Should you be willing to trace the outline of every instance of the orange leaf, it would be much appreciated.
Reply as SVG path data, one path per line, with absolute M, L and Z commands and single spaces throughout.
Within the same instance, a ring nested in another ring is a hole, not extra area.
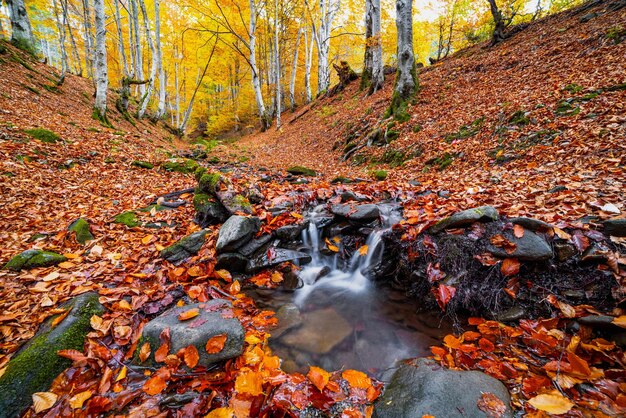
M 318 367 L 310 366 L 309 372 L 308 372 L 307 376 L 311 381 L 316 388 L 320 391 L 322 391 L 328 383 L 330 377 L 330 373 Z
M 199 310 L 198 308 L 194 308 L 183 312 L 178 315 L 178 319 L 181 321 L 185 321 L 195 317 L 199 315 Z
M 353 387 L 357 388 L 366 389 L 372 385 L 371 379 L 364 373 L 359 371 L 349 369 L 351 370 L 346 370 L 342 372 L 342 377 Z
M 626 328 L 626 315 L 622 315 L 618 317 L 617 317 L 612 320 L 612 323 L 617 326 L 624 328 Z
M 528 400 L 528 403 L 536 409 L 553 414 L 566 414 L 575 405 L 557 391 L 551 391 L 553 392 L 538 395 Z
M 237 280 L 235 280 L 229 287 L 229 293 L 233 295 L 234 295 L 240 292 L 241 288 L 240 282 Z
M 524 235 L 524 230 L 523 226 L 516 224 L 515 224 L 513 229 L 514 233 L 514 236 L 517 238 L 522 238 Z
M 261 374 L 249 369 L 241 369 L 241 371 L 237 377 L 235 381 L 235 389 L 238 393 L 242 393 L 249 394 L 255 396 L 263 393 L 262 386 L 262 378 Z
M 147 394 L 153 396 L 158 394 L 162 392 L 166 388 L 167 384 L 167 379 L 169 379 L 170 373 L 167 368 L 161 368 L 149 379 L 144 383 L 143 387 L 143 391 Z
M 205 273 L 204 272 L 202 268 L 200 266 L 196 265 L 197 266 L 193 266 L 187 270 L 187 274 L 192 277 L 196 277 L 200 276 Z
M 520 269 L 520 263 L 517 259 L 513 258 L 508 258 L 504 260 L 503 261 L 501 267 L 501 271 L 504 276 L 506 277 L 514 275 L 518 273 Z
M 223 349 L 227 339 L 227 335 L 221 334 L 212 337 L 208 340 L 205 347 L 208 354 L 215 354 L 221 352 Z
M 150 344 L 151 343 L 147 342 L 142 345 L 142 346 L 140 350 L 139 357 L 141 362 L 143 362 L 149 357 L 151 353 L 151 349 Z
M 220 269 L 215 271 L 215 275 L 219 278 L 220 278 L 226 281 L 227 282 L 231 282 L 232 280 L 232 276 L 230 272 L 224 269 Z
M 196 347 L 191 345 L 181 350 L 183 355 L 183 359 L 186 365 L 192 370 L 198 363 L 199 359 L 199 355 L 198 351 Z
M 444 337 L 444 345 L 445 345 L 450 348 L 454 349 L 458 349 L 461 345 L 461 341 L 453 335 L 449 334 Z
M 155 353 L 155 361 L 160 362 L 164 362 L 166 358 L 169 353 L 169 342 L 165 342 L 159 347 Z
M 364 245 L 358 249 L 360 255 L 362 256 L 366 256 L 368 252 L 368 245 Z

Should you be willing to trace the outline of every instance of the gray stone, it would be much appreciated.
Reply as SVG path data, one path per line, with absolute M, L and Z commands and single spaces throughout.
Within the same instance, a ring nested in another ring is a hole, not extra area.
M 222 253 L 217 256 L 216 264 L 215 269 L 225 269 L 230 272 L 234 272 L 245 273 L 249 259 L 242 254 L 231 252 L 227 253 Z
M 218 191 L 215 195 L 220 202 L 231 215 L 242 213 L 248 215 L 252 214 L 252 206 L 250 202 L 247 198 L 240 194 L 239 194 L 232 190 L 225 191 Z
M 242 246 L 238 249 L 238 252 L 247 257 L 251 256 L 253 254 L 266 245 L 271 241 L 271 235 L 262 235 L 261 237 L 251 240 L 247 243 Z
M 560 242 L 558 241 L 553 244 L 557 259 L 560 261 L 565 261 L 570 258 L 576 255 L 577 251 L 575 247 L 571 244 L 567 242 Z
M 456 213 L 449 217 L 442 219 L 429 229 L 429 232 L 435 234 L 449 228 L 455 228 L 467 226 L 477 222 L 489 222 L 498 220 L 499 217 L 498 212 L 493 206 L 482 206 L 476 208 L 470 209 Z
M 521 260 L 532 261 L 539 261 L 549 259 L 553 257 L 552 249 L 545 239 L 533 232 L 528 230 L 526 230 L 521 238 L 515 237 L 510 231 L 506 231 L 502 234 L 508 241 L 513 242 L 516 246 L 515 251 L 510 254 L 506 252 L 504 248 L 496 247 L 491 244 L 487 245 L 487 250 L 497 257 L 506 258 L 517 258 Z
M 294 224 L 290 225 L 286 225 L 279 228 L 274 232 L 277 238 L 284 242 L 287 242 L 299 239 L 302 232 L 306 226 L 303 224 Z
M 284 262 L 293 262 L 299 265 L 310 263 L 312 259 L 310 255 L 302 252 L 272 247 L 265 251 L 261 252 L 255 257 L 249 260 L 248 267 L 248 272 L 253 273 L 260 270 L 281 264 Z
M 279 337 L 289 330 L 300 325 L 302 323 L 302 319 L 301 314 L 299 308 L 295 304 L 291 303 L 287 303 L 279 308 L 276 312 L 276 317 L 278 321 L 278 326 L 270 332 L 273 339 Z
M 27 250 L 11 258 L 4 268 L 15 271 L 40 267 L 44 267 L 58 264 L 67 260 L 65 256 L 49 251 L 35 249 Z
M 609 236 L 626 237 L 626 218 L 622 218 L 620 219 L 613 219 L 607 220 L 603 222 L 604 229 L 604 233 Z
M 169 327 L 170 333 L 170 348 L 169 352 L 175 354 L 180 350 L 191 345 L 196 347 L 200 357 L 198 365 L 206 367 L 214 363 L 239 356 L 243 352 L 244 330 L 238 319 L 232 316 L 232 306 L 229 301 L 221 299 L 215 299 L 205 303 L 198 303 L 170 309 L 151 321 L 144 327 L 142 337 L 145 341 L 149 342 L 153 353 L 146 362 L 155 365 L 154 353 L 161 345 L 159 338 L 162 331 Z M 227 335 L 226 341 L 223 349 L 219 353 L 209 354 L 206 350 L 206 344 L 209 339 L 219 335 Z M 199 309 L 199 314 L 195 317 L 185 321 L 178 320 L 178 316 L 182 313 L 195 308 Z
M 195 222 L 203 228 L 217 223 L 221 223 L 228 219 L 229 214 L 223 206 L 217 199 L 210 195 L 197 191 L 194 196 L 194 200 L 193 201 L 196 212 L 195 218 Z
M 198 252 L 204 243 L 207 232 L 205 229 L 191 234 L 183 238 L 177 242 L 162 250 L 160 254 L 162 258 L 173 263 L 176 263 L 194 255 Z
M 552 226 L 549 224 L 540 220 L 524 217 L 510 218 L 510 222 L 514 224 L 520 225 L 526 229 L 536 232 L 544 232 L 552 229 Z
M 324 354 L 329 352 L 351 334 L 353 330 L 349 323 L 332 308 L 330 308 L 306 313 L 301 327 L 291 331 L 281 338 L 281 342 L 286 345 L 309 353 L 320 354 Z
M 261 223 L 259 219 L 255 217 L 249 217 L 234 215 L 229 218 L 220 228 L 216 247 L 217 252 L 223 252 L 235 250 L 246 243 L 259 231 Z
M 338 204 L 332 206 L 331 211 L 334 214 L 351 220 L 360 221 L 367 221 L 379 219 L 380 215 L 380 209 L 374 204 Z
M 86 293 L 74 298 L 61 306 L 71 311 L 56 327 L 52 327 L 52 323 L 58 316 L 51 317 L 41 325 L 36 335 L 23 346 L 19 350 L 8 363 L 5 372 L 0 378 L 0 417 L 19 417 L 23 411 L 32 404 L 32 393 L 48 390 L 53 380 L 64 370 L 73 363 L 68 359 L 58 356 L 57 351 L 65 349 L 83 350 L 85 336 L 91 331 L 90 322 L 91 315 L 100 315 L 104 312 L 104 308 L 98 301 L 99 296 L 95 293 Z
M 519 306 L 514 306 L 509 309 L 497 315 L 496 319 L 501 322 L 513 322 L 523 318 L 527 316 L 525 309 Z
M 506 409 L 501 417 L 505 418 L 514 416 L 510 407 L 510 396 L 504 385 L 496 379 L 478 371 L 458 371 L 445 369 L 431 359 L 418 359 L 410 364 L 404 364 L 395 371 L 384 393 L 375 404 L 373 416 L 377 418 L 397 418 L 420 417 L 427 415 L 450 418 L 457 417 L 466 417 L 485 418 L 491 416 L 478 408 L 478 402 L 484 394 L 493 394 L 504 403 Z

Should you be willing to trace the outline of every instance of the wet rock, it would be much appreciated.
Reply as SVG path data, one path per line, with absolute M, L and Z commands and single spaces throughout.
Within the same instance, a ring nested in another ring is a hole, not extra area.
M 194 195 L 193 203 L 196 211 L 195 222 L 203 228 L 213 224 L 222 223 L 228 218 L 229 214 L 219 201 L 211 195 L 197 191 Z
M 476 208 L 470 209 L 456 213 L 449 217 L 443 219 L 430 228 L 429 232 L 435 234 L 449 228 L 456 228 L 470 225 L 475 222 L 488 222 L 497 220 L 499 217 L 497 210 L 491 206 L 482 206 Z
M 249 215 L 253 212 L 251 203 L 246 197 L 231 190 L 221 192 L 217 192 L 216 196 L 225 209 L 231 214 L 241 213 Z
M 563 191 L 569 190 L 567 188 L 567 187 L 560 185 L 559 186 L 555 186 L 555 187 L 549 190 L 548 189 L 548 193 L 552 193 L 550 194 L 557 193 Z
M 292 303 L 288 303 L 280 307 L 276 312 L 275 316 L 278 321 L 278 327 L 271 331 L 272 338 L 277 338 L 279 337 L 289 330 L 298 326 L 302 323 L 302 319 L 301 314 L 299 309 L 296 305 Z
M 233 272 L 244 273 L 246 270 L 248 262 L 248 258 L 241 254 L 237 253 L 222 253 L 217 256 L 216 265 L 215 269 L 225 269 L 232 273 Z
M 521 260 L 532 261 L 538 261 L 550 259 L 553 255 L 552 249 L 545 239 L 533 232 L 527 230 L 521 238 L 517 238 L 509 231 L 505 231 L 503 234 L 505 238 L 516 245 L 516 248 L 514 252 L 510 254 L 506 252 L 504 248 L 494 246 L 490 244 L 488 245 L 487 250 L 497 257 L 504 258 L 517 258 Z
M 407 183 L 410 183 L 408 184 L 415 187 L 420 186 L 422 185 L 420 181 L 416 180 L 411 180 Z
M 311 256 L 305 253 L 296 251 L 279 248 L 271 248 L 266 251 L 263 251 L 254 258 L 249 260 L 247 271 L 251 273 L 267 268 L 278 265 L 284 262 L 294 262 L 295 264 L 302 265 L 311 262 Z
M 552 229 L 552 226 L 549 224 L 540 220 L 524 217 L 510 218 L 510 222 L 514 224 L 520 225 L 526 229 L 536 232 L 544 232 Z
M 484 392 L 493 394 L 505 404 L 506 410 L 501 417 L 513 417 L 510 405 L 510 395 L 502 383 L 496 379 L 478 371 L 457 371 L 445 369 L 431 359 L 419 359 L 411 364 L 404 364 L 395 371 L 385 391 L 375 404 L 373 417 L 382 418 L 392 418 L 421 417 L 425 415 L 431 415 L 437 417 L 489 417 L 489 415 L 478 408 L 477 404 Z
M 603 222 L 604 229 L 604 233 L 609 236 L 626 237 L 626 218 L 622 218 L 620 219 L 613 219 L 607 220 Z
M 183 238 L 177 242 L 162 250 L 160 254 L 162 258 L 173 263 L 176 263 L 194 255 L 198 252 L 204 243 L 207 232 L 205 229 L 191 234 Z
M 47 251 L 36 249 L 27 250 L 13 257 L 4 267 L 6 269 L 17 271 L 24 269 L 28 269 L 40 267 L 45 267 L 58 264 L 67 260 L 68 259 L 64 256 L 51 251 Z
M 259 238 L 253 239 L 248 242 L 238 249 L 239 253 L 247 257 L 249 257 L 271 241 L 272 238 L 271 235 L 264 235 Z
M 68 231 L 75 233 L 75 238 L 77 242 L 83 245 L 89 241 L 94 239 L 94 237 L 90 230 L 89 224 L 84 218 L 80 218 L 69 224 Z
M 558 241 L 553 244 L 557 259 L 560 261 L 565 261 L 577 254 L 577 250 L 571 243 Z
M 615 324 L 613 324 L 614 317 L 609 316 L 605 315 L 587 315 L 589 316 L 582 317 L 577 320 L 580 324 L 588 326 L 595 328 L 609 329 L 613 329 L 617 327 Z
M 351 191 L 346 191 L 341 194 L 341 201 L 344 202 L 354 201 L 358 202 L 362 202 L 367 200 L 369 199 L 365 196 Z
M 215 299 L 205 303 L 199 303 L 173 308 L 152 320 L 143 328 L 142 341 L 149 342 L 153 352 L 146 362 L 155 365 L 154 353 L 161 344 L 159 338 L 162 331 L 169 328 L 170 332 L 170 353 L 176 353 L 181 349 L 192 345 L 196 347 L 200 356 L 198 365 L 206 367 L 214 363 L 238 356 L 243 352 L 244 330 L 241 324 L 237 318 L 227 318 L 223 316 L 230 316 L 232 309 L 230 302 L 222 299 Z M 205 346 L 209 339 L 219 335 L 226 335 L 226 341 L 224 347 L 220 352 L 213 354 L 207 353 Z M 195 308 L 199 309 L 199 314 L 194 318 L 184 321 L 178 319 L 179 314 Z M 133 361 L 138 362 L 138 357 Z
M 218 252 L 232 251 L 240 247 L 249 241 L 259 230 L 261 224 L 259 218 L 255 217 L 246 217 L 237 215 L 233 215 L 220 227 L 216 248 Z
M 290 225 L 286 225 L 279 228 L 275 231 L 275 236 L 282 241 L 285 242 L 293 241 L 299 239 L 302 232 L 306 226 L 303 224 L 294 224 Z
M 35 336 L 25 344 L 9 362 L 4 373 L 0 378 L 0 416 L 7 417 L 19 417 L 25 408 L 32 405 L 32 393 L 48 390 L 53 380 L 73 362 L 57 355 L 58 350 L 66 349 L 83 350 L 85 336 L 91 331 L 90 321 L 91 315 L 100 315 L 104 312 L 104 308 L 98 301 L 98 293 L 85 293 L 65 303 L 62 308 L 71 309 L 69 315 L 53 328 L 52 323 L 58 316 L 51 317 L 41 326 Z
M 603 262 L 607 259 L 607 254 L 609 250 L 608 248 L 600 243 L 593 243 L 586 249 L 581 258 L 582 261 Z
M 284 279 L 282 283 L 282 287 L 284 290 L 293 291 L 303 287 L 304 283 L 302 279 L 295 273 L 290 271 L 284 275 Z
M 361 204 L 357 205 L 353 204 L 339 204 L 332 206 L 331 211 L 334 214 L 351 220 L 360 221 L 366 221 L 375 220 L 380 217 L 380 211 L 377 205 L 373 204 Z
M 258 204 L 262 202 L 265 198 L 265 197 L 258 186 L 256 185 L 252 185 L 245 191 L 245 195 L 251 203 Z
M 438 197 L 445 198 L 449 198 L 450 196 L 450 192 L 446 190 L 442 190 L 442 191 L 437 192 Z
M 292 166 L 286 170 L 289 174 L 296 175 L 300 175 L 313 177 L 317 175 L 317 173 L 312 169 L 301 166 Z
M 525 309 L 519 306 L 513 306 L 513 307 L 501 313 L 496 316 L 496 320 L 503 322 L 512 322 L 517 321 L 527 316 Z
M 332 308 L 331 308 L 306 313 L 301 328 L 293 330 L 286 334 L 281 339 L 282 343 L 286 345 L 309 353 L 318 354 L 324 354 L 329 352 L 353 332 L 349 323 Z

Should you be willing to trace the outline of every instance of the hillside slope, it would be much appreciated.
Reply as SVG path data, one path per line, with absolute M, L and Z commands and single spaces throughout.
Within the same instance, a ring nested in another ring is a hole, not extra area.
M 608 203 L 623 204 L 626 122 L 624 111 L 626 100 L 626 46 L 624 31 L 626 8 L 614 10 L 616 2 L 607 1 L 593 7 L 585 6 L 537 21 L 501 44 L 492 47 L 482 44 L 460 51 L 452 57 L 421 72 L 418 102 L 409 108 L 410 121 L 392 126 L 385 120 L 377 126 L 389 102 L 394 80 L 388 75 L 384 89 L 368 97 L 353 83 L 336 96 L 319 100 L 291 115 L 285 115 L 282 129 L 246 137 L 237 143 L 237 151 L 251 159 L 252 163 L 281 169 L 296 164 L 308 166 L 326 174 L 329 179 L 338 175 L 367 176 L 371 169 L 388 169 L 391 181 L 420 181 L 419 189 L 447 190 L 463 206 L 471 206 L 478 201 L 495 205 L 512 215 L 530 213 L 550 221 L 561 218 L 576 219 Z M 362 148 L 345 163 L 341 162 L 345 151 L 363 144 L 375 126 L 398 132 L 398 138 L 388 144 Z

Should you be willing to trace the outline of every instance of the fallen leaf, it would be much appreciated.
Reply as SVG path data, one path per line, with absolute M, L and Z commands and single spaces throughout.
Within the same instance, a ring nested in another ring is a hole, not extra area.
M 70 407 L 74 409 L 78 409 L 82 408 L 85 401 L 89 399 L 93 395 L 92 391 L 87 390 L 76 394 L 76 395 L 72 396 L 69 400 Z
M 552 392 L 538 395 L 528 400 L 528 403 L 536 409 L 553 414 L 564 414 L 570 411 L 574 404 L 558 392 L 554 391 Z
M 203 418 L 232 418 L 234 414 L 234 410 L 232 408 L 226 407 L 223 407 L 212 410 Z
M 366 256 L 368 252 L 368 245 L 364 245 L 358 249 L 360 255 L 362 256 Z
M 141 346 L 139 356 L 141 362 L 143 362 L 147 360 L 151 353 L 151 349 L 150 344 L 148 341 Z
M 494 394 L 490 392 L 482 393 L 481 396 L 477 402 L 477 407 L 482 411 L 490 418 L 501 418 L 506 412 L 507 408 L 504 402 L 501 400 Z
M 153 396 L 158 394 L 162 392 L 167 386 L 167 380 L 170 376 L 170 372 L 167 368 L 163 367 L 156 372 L 152 377 L 145 382 L 142 389 L 147 394 Z
M 356 370 L 349 369 L 342 372 L 342 377 L 353 387 L 357 388 L 366 389 L 372 385 L 371 379 L 364 373 Z
M 307 376 L 318 390 L 321 391 L 325 388 L 329 381 L 331 374 L 323 369 L 314 366 L 310 366 L 309 373 L 308 371 Z
M 214 354 L 218 353 L 222 351 L 225 345 L 227 339 L 227 335 L 222 334 L 211 337 L 207 342 L 205 348 L 208 354 Z
M 196 347 L 191 345 L 181 350 L 183 355 L 183 360 L 188 368 L 193 369 L 198 363 L 199 359 L 199 355 L 198 351 Z
M 46 410 L 51 408 L 57 401 L 58 397 L 55 393 L 49 392 L 37 392 L 33 393 L 32 397 L 35 413 L 39 413 Z
M 198 308 L 194 308 L 183 312 L 178 315 L 178 319 L 181 321 L 185 321 L 193 318 L 199 315 L 199 310 Z
M 517 238 L 522 238 L 524 235 L 524 230 L 523 226 L 516 224 L 515 224 L 513 228 L 514 236 Z
M 259 395 L 263 393 L 262 384 L 262 378 L 261 374 L 252 370 L 248 369 L 241 369 L 235 381 L 235 390 L 239 393 L 244 394 L 248 394 L 254 396 Z
M 517 259 L 513 258 L 508 258 L 503 260 L 501 267 L 501 273 L 506 277 L 518 274 L 520 269 L 520 263 Z
M 115 380 L 115 382 L 117 382 L 126 378 L 127 374 L 127 368 L 125 365 L 119 373 Z

